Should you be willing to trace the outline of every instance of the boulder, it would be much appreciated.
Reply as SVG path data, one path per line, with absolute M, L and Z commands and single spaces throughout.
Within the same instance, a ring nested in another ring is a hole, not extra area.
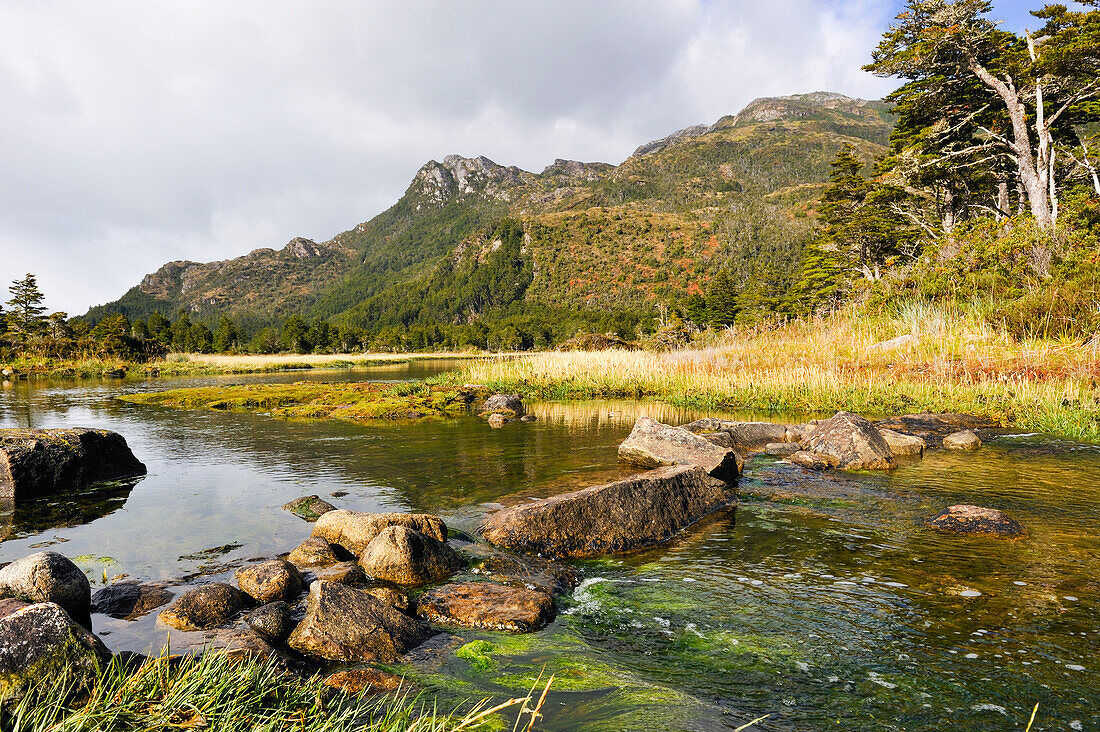
M 263 605 L 253 610 L 246 616 L 245 621 L 249 628 L 258 635 L 270 643 L 280 643 L 288 637 L 294 627 L 290 607 L 286 602 L 280 600 Z
M 867 419 L 855 414 L 843 411 L 818 425 L 806 444 L 808 450 L 820 455 L 825 455 L 836 459 L 836 467 L 845 470 L 886 470 L 896 468 L 896 462 L 889 446 L 877 429 Z
M 63 684 L 69 685 L 74 693 L 90 688 L 98 677 L 102 668 L 110 661 L 111 654 L 97 637 L 74 621 L 57 603 L 46 602 L 29 605 L 0 618 L 0 701 L 6 706 L 17 702 L 35 687 L 44 686 L 56 687 Z
M 376 661 L 387 663 L 395 661 L 401 654 L 418 645 L 432 635 L 432 630 L 422 623 L 404 614 L 365 591 L 330 582 L 318 581 L 310 586 L 305 616 L 289 637 L 288 645 L 301 653 L 318 659 L 337 662 Z
M 287 558 L 290 562 L 299 567 L 312 567 L 333 565 L 340 561 L 333 548 L 326 540 L 318 537 L 311 537 L 290 552 Z
M 929 447 L 939 447 L 943 438 L 952 433 L 967 429 L 991 429 L 1000 426 L 996 421 L 970 415 L 950 413 L 922 413 L 905 415 L 880 420 L 875 425 L 881 429 L 888 429 L 904 434 L 914 435 L 923 438 Z
M 368 544 L 359 560 L 360 567 L 368 575 L 378 580 L 406 586 L 416 586 L 445 578 L 461 566 L 461 561 L 451 548 L 437 539 L 410 528 L 398 525 L 385 528 Z
M 437 516 L 426 514 L 390 513 L 371 513 L 342 510 L 337 510 L 323 514 L 315 524 L 311 536 L 324 539 L 330 543 L 342 547 L 356 556 L 361 555 L 370 541 L 384 529 L 390 526 L 403 526 L 417 531 L 443 542 L 447 542 L 447 528 L 443 521 Z
M 1026 530 L 1018 522 L 999 510 L 971 505 L 953 505 L 927 521 L 929 526 L 939 532 L 955 534 L 1016 537 L 1026 535 Z
M 618 448 L 619 459 L 632 465 L 648 468 L 677 465 L 693 465 L 701 468 L 712 477 L 732 483 L 736 481 L 744 462 L 734 450 L 713 444 L 706 439 L 683 428 L 666 425 L 647 417 L 641 417 L 636 422 L 629 436 Z
M 571 593 L 580 581 L 580 576 L 575 568 L 564 563 L 530 555 L 519 555 L 482 545 L 489 553 L 472 572 L 476 574 L 486 577 L 497 583 L 540 590 L 552 596 L 562 596 Z
M 210 634 L 204 646 L 205 650 L 216 650 L 232 658 L 244 660 L 263 660 L 277 653 L 273 645 L 265 638 L 256 633 L 241 627 L 219 629 Z
M 311 568 L 308 573 L 310 577 L 308 582 L 304 581 L 303 585 L 308 585 L 313 581 L 322 580 L 344 584 L 356 584 L 364 581 L 365 577 L 357 562 L 353 561 L 345 561 L 328 566 Z
M 786 457 L 783 462 L 785 462 L 811 470 L 822 471 L 836 466 L 837 462 L 835 458 L 827 455 L 823 455 L 803 450 L 799 450 Z
M 260 605 L 280 600 L 292 601 L 302 592 L 302 578 L 295 565 L 285 560 L 274 559 L 237 570 L 235 574 L 239 589 Z
M 0 619 L 14 613 L 32 604 L 31 603 L 13 598 L 0 599 Z
M 357 696 L 367 693 L 386 693 L 395 691 L 408 685 L 402 677 L 376 668 L 366 667 L 343 670 L 335 672 L 326 677 L 323 682 L 325 686 L 350 695 Z
M 678 466 L 660 468 L 625 479 L 501 510 L 489 516 L 482 530 L 487 541 L 507 549 L 558 557 L 591 557 L 649 547 L 668 541 L 681 531 L 713 512 L 726 510 L 736 505 L 736 491 L 730 484 L 712 477 L 698 466 Z
M 60 606 L 78 620 L 86 619 L 89 612 L 91 594 L 89 581 L 83 572 L 65 556 L 51 551 L 43 551 L 18 559 L 0 570 L 0 597 L 11 597 L 34 603 L 52 602 Z
M 982 442 L 976 433 L 971 430 L 962 430 L 943 437 L 942 445 L 944 449 L 964 451 L 969 451 L 976 450 L 981 447 Z
M 769 443 L 790 441 L 788 437 L 788 429 L 786 425 L 766 422 L 746 422 L 722 420 L 715 418 L 703 418 L 682 426 L 685 429 L 698 435 L 728 434 L 731 447 L 753 450 L 762 448 Z
M 701 433 L 699 436 L 716 446 L 728 449 L 731 449 L 735 446 L 733 440 L 730 434 L 725 432 L 717 432 L 713 433 Z
M 480 629 L 517 632 L 530 632 L 544 627 L 554 616 L 554 604 L 550 595 L 539 590 L 512 587 L 486 582 L 464 582 L 444 585 L 427 591 L 420 596 L 417 603 L 417 613 L 431 622 Z
M 309 522 L 314 522 L 322 515 L 328 512 L 336 510 L 336 507 L 316 495 L 310 495 L 297 498 L 283 505 L 282 508 Z
M 160 613 L 159 618 L 161 622 L 178 629 L 188 631 L 209 629 L 225 623 L 239 612 L 243 604 L 242 594 L 235 588 L 225 583 L 213 583 L 184 592 L 172 606 Z
M 77 489 L 100 482 L 144 475 L 147 469 L 134 455 L 121 435 L 105 430 L 73 428 L 69 429 L 0 429 L 0 497 L 17 499 L 27 496 L 53 494 L 65 490 Z
M 880 427 L 879 432 L 895 457 L 912 456 L 918 456 L 922 455 L 924 450 L 927 446 L 925 440 L 917 436 L 904 434 L 888 429 L 881 429 Z
M 802 447 L 796 442 L 778 442 L 765 444 L 764 452 L 769 455 L 778 456 L 788 456 L 800 451 Z
M 494 413 L 489 415 L 487 421 L 490 427 L 495 428 L 499 428 L 509 421 L 502 413 Z
M 109 615 L 115 618 L 136 619 L 170 602 L 174 596 L 172 592 L 158 585 L 133 582 L 117 582 L 98 590 L 91 598 L 91 612 Z
M 510 413 L 515 416 L 521 416 L 525 414 L 525 407 L 519 395 L 515 394 L 494 394 L 488 398 L 482 406 L 479 411 L 484 414 L 493 413 Z
M 410 602 L 407 594 L 388 586 L 377 586 L 366 588 L 366 592 L 388 604 L 398 610 L 405 612 L 409 611 L 410 607 Z

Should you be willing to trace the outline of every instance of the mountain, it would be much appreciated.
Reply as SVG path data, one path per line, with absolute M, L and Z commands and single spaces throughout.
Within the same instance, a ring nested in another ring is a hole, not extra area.
M 248 331 L 279 322 L 294 313 L 369 330 L 469 325 L 536 312 L 557 312 L 569 327 L 615 315 L 628 324 L 653 316 L 659 303 L 676 305 L 705 290 L 718 269 L 727 270 L 748 314 L 784 288 L 798 265 L 801 249 L 813 227 L 813 205 L 829 175 L 829 164 L 843 144 L 852 144 L 865 161 L 884 151 L 893 123 L 886 104 L 817 91 L 811 94 L 755 100 L 737 114 L 682 130 L 642 145 L 620 165 L 557 160 L 540 173 L 500 165 L 484 157 L 449 156 L 422 166 L 401 198 L 388 210 L 324 243 L 296 237 L 280 250 L 260 249 L 235 259 L 208 263 L 177 261 L 164 265 L 116 301 L 93 309 L 85 316 L 94 321 L 113 311 L 143 319 L 156 310 L 170 316 L 181 309 L 206 322 L 226 313 Z

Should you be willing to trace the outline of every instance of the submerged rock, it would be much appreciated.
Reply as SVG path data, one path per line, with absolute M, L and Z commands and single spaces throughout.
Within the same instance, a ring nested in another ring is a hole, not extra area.
M 737 480 L 744 462 L 734 450 L 713 444 L 706 439 L 683 428 L 666 425 L 647 417 L 641 417 L 636 422 L 629 436 L 618 448 L 618 457 L 624 462 L 646 468 L 677 465 L 691 465 L 698 466 L 711 476 L 731 483 Z
M 239 612 L 243 604 L 242 595 L 236 588 L 224 583 L 212 583 L 186 592 L 170 607 L 160 613 L 159 618 L 161 622 L 178 629 L 188 631 L 209 629 L 225 623 Z
M 703 418 L 682 426 L 685 429 L 698 435 L 727 434 L 732 447 L 753 450 L 760 449 L 769 443 L 790 442 L 787 425 L 765 422 L 745 422 L 722 420 L 715 418 Z
M 836 458 L 827 455 L 823 455 L 804 450 L 799 450 L 786 457 L 783 462 L 785 462 L 811 470 L 820 471 L 826 470 L 836 466 L 837 462 Z
M 461 565 L 461 561 L 451 548 L 437 539 L 404 526 L 389 526 L 381 531 L 365 548 L 359 562 L 361 569 L 368 575 L 376 579 L 404 586 L 415 586 L 442 579 L 450 575 Z
M 367 667 L 343 670 L 335 672 L 326 677 L 323 682 L 325 686 L 351 695 L 356 696 L 366 693 L 388 693 L 410 685 L 402 677 L 376 668 Z
M 85 620 L 89 612 L 91 593 L 89 581 L 83 572 L 68 558 L 56 552 L 43 551 L 18 559 L 0 570 L 0 597 L 16 598 L 33 603 L 54 602 L 79 620 Z
M 290 562 L 299 567 L 312 567 L 333 565 L 340 561 L 333 548 L 326 540 L 318 537 L 311 537 L 290 552 L 287 558 Z
M 502 413 L 494 413 L 489 415 L 487 421 L 490 427 L 499 428 L 509 421 Z
M 392 513 L 371 513 L 342 510 L 336 510 L 322 515 L 313 527 L 312 536 L 324 539 L 330 543 L 342 547 L 356 556 L 361 555 L 371 541 L 384 529 L 390 526 L 403 526 L 414 530 L 443 542 L 447 542 L 447 528 L 444 522 L 437 516 L 426 514 Z
M 484 414 L 495 413 L 508 413 L 517 417 L 525 415 L 525 407 L 519 394 L 494 394 L 488 398 L 479 411 Z
M 976 450 L 981 447 L 982 442 L 976 433 L 971 430 L 963 430 L 951 434 L 943 438 L 942 445 L 944 449 L 964 451 Z
M 136 619 L 170 602 L 174 596 L 172 592 L 158 585 L 133 582 L 117 582 L 98 590 L 91 598 L 91 612 L 105 614 L 115 618 Z
M 890 429 L 879 429 L 879 432 L 889 447 L 892 453 L 896 457 L 907 456 L 921 456 L 927 445 L 924 439 L 913 435 L 902 434 Z
M 112 655 L 97 637 L 77 623 L 56 603 L 46 602 L 29 605 L 0 618 L 0 701 L 6 706 L 15 703 L 36 687 L 70 685 L 74 694 L 91 687 Z
M 251 611 L 245 618 L 246 623 L 250 629 L 270 643 L 279 643 L 286 639 L 294 628 L 293 624 L 290 606 L 284 601 L 280 600 L 263 605 Z
M 275 559 L 237 570 L 235 574 L 240 590 L 259 604 L 264 604 L 280 600 L 293 601 L 302 591 L 302 578 L 294 564 L 284 560 Z
M 1023 526 L 1000 510 L 965 504 L 949 507 L 936 516 L 928 520 L 927 524 L 932 528 L 943 533 L 970 535 L 986 535 L 1016 537 L 1025 535 L 1026 531 Z
M 736 506 L 736 490 L 726 482 L 711 477 L 701 468 L 693 466 L 661 467 L 626 479 L 501 510 L 489 516 L 483 528 L 484 537 L 492 543 L 512 550 L 562 557 L 591 557 L 643 548 L 663 543 L 709 514 Z
M 950 413 L 922 413 L 905 415 L 880 420 L 875 424 L 881 429 L 888 429 L 904 434 L 914 435 L 923 438 L 929 447 L 940 447 L 943 437 L 961 430 L 990 429 L 998 427 L 999 423 L 990 419 L 969 415 Z
M 793 442 L 778 442 L 776 443 L 769 443 L 765 445 L 764 452 L 769 455 L 780 456 L 789 456 L 801 450 L 800 444 Z
M 432 630 L 422 623 L 409 617 L 365 591 L 330 582 L 318 581 L 311 585 L 307 602 L 306 615 L 289 637 L 288 645 L 301 653 L 323 660 L 338 662 L 371 661 L 392 662 L 405 652 L 421 643 L 432 635 Z
M 417 613 L 431 622 L 455 625 L 469 628 L 523 632 L 530 632 L 544 627 L 554 616 L 554 604 L 550 595 L 539 590 L 512 587 L 486 582 L 466 582 L 445 585 L 429 590 L 420 596 L 417 603 Z
M 76 489 L 100 482 L 146 474 L 146 467 L 134 455 L 121 435 L 107 430 L 72 428 L 68 429 L 0 429 L 0 497 L 18 499 L 26 496 L 52 494 L 64 490 Z
M 336 507 L 316 495 L 311 495 L 298 498 L 283 505 L 282 508 L 309 522 L 314 522 L 322 515 L 328 512 L 336 510 Z
M 867 419 L 855 414 L 842 411 L 830 419 L 818 424 L 806 444 L 808 451 L 835 458 L 837 468 L 845 470 L 886 470 L 896 468 L 896 461 L 889 446 L 877 429 Z

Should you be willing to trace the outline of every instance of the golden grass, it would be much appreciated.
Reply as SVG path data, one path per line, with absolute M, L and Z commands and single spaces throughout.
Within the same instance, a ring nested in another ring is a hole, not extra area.
M 332 367 L 337 368 L 352 365 L 378 365 L 390 363 L 403 363 L 412 360 L 439 358 L 472 358 L 480 355 L 475 353 L 420 353 L 414 354 L 370 353 L 352 354 L 292 354 L 246 355 L 204 354 L 193 353 L 185 354 L 169 354 L 165 360 L 169 363 L 178 363 L 187 362 L 206 365 L 228 371 L 239 371 L 243 370 L 262 371 L 301 366 L 316 368 Z

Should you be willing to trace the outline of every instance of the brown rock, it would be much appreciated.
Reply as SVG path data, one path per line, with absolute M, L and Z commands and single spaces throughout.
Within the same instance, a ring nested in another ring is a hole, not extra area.
M 485 582 L 467 582 L 444 585 L 430 590 L 422 594 L 418 600 L 417 613 L 431 622 L 456 625 L 464 627 L 517 632 L 531 632 L 545 626 L 554 617 L 554 604 L 552 598 L 545 592 L 501 585 Z
M 322 580 L 344 584 L 353 585 L 364 581 L 365 577 L 357 562 L 353 561 L 347 561 L 324 567 L 314 567 L 309 570 L 311 581 Z
M 223 624 L 238 613 L 242 606 L 242 595 L 236 588 L 224 583 L 213 583 L 188 591 L 181 595 L 173 605 L 159 614 L 160 621 L 170 626 L 187 631 L 208 629 Z
M 709 514 L 736 506 L 736 491 L 728 483 L 711 477 L 701 468 L 689 465 L 660 468 L 622 480 L 569 493 L 499 511 L 488 517 L 482 532 L 488 541 L 508 549 L 559 557 L 590 557 L 633 550 L 663 543 Z
M 425 514 L 391 513 L 369 513 L 341 510 L 325 513 L 314 525 L 312 536 L 324 539 L 330 543 L 340 546 L 357 556 L 361 555 L 371 540 L 388 526 L 403 526 L 417 531 L 443 542 L 447 542 L 447 528 L 443 521 L 436 516 Z
M 722 420 L 715 418 L 705 418 L 686 424 L 683 428 L 700 435 L 711 434 L 728 434 L 732 447 L 753 450 L 760 449 L 769 443 L 790 441 L 788 438 L 786 425 L 766 422 L 745 422 Z
M 461 561 L 451 548 L 437 539 L 404 526 L 389 526 L 381 531 L 366 547 L 359 561 L 361 569 L 368 575 L 378 580 L 406 586 L 415 586 L 442 579 L 450 575 L 461 565 Z
M 822 455 L 826 455 L 836 459 L 836 467 L 845 470 L 883 470 L 896 468 L 896 462 L 889 446 L 875 427 L 865 418 L 849 412 L 840 412 L 833 417 L 819 424 L 807 442 L 807 450 Z
M 976 450 L 981 447 L 982 442 L 978 435 L 971 430 L 964 430 L 950 434 L 943 438 L 942 447 L 950 450 L 967 451 Z
M 779 442 L 777 443 L 769 443 L 765 445 L 764 452 L 770 455 L 779 456 L 788 456 L 800 451 L 801 449 L 798 443 L 792 442 Z
M 999 510 L 971 505 L 955 505 L 948 508 L 927 522 L 930 527 L 940 532 L 955 534 L 1018 537 L 1026 534 L 1025 528 L 1006 514 Z
M 927 445 L 924 439 L 916 436 L 899 433 L 893 430 L 880 428 L 878 431 L 890 448 L 892 453 L 895 457 L 904 456 L 921 456 Z
M 77 428 L 64 429 L 0 429 L 0 497 L 9 498 L 56 493 L 60 491 L 81 488 L 95 483 L 146 474 L 146 467 L 134 455 L 121 435 L 106 430 Z
M 52 602 L 58 604 L 77 620 L 87 620 L 90 604 L 90 584 L 85 574 L 68 558 L 56 552 L 43 551 L 17 559 L 0 570 L 0 597 L 11 597 L 34 603 Z
M 288 639 L 289 646 L 306 655 L 325 660 L 339 662 L 370 661 L 393 662 L 403 653 L 421 643 L 433 633 L 428 627 L 402 613 L 365 591 L 330 582 L 318 581 L 311 585 L 307 602 L 306 615 Z
M 133 582 L 117 582 L 99 590 L 91 597 L 91 611 L 117 618 L 136 619 L 170 602 L 174 596 L 172 592 L 158 585 Z
M 706 439 L 683 428 L 666 425 L 647 417 L 641 417 L 636 422 L 629 436 L 618 448 L 619 459 L 630 464 L 646 468 L 677 465 L 691 465 L 698 466 L 711 476 L 727 482 L 736 482 L 744 462 L 734 450 L 717 446 Z
M 800 450 L 786 457 L 783 462 L 790 463 L 811 470 L 822 471 L 836 466 L 836 459 L 826 455 L 821 455 L 808 451 Z
M 299 567 L 306 567 L 327 566 L 337 563 L 339 559 L 330 544 L 324 539 L 317 537 L 311 537 L 290 552 L 287 558 L 290 562 Z
M 306 521 L 314 522 L 322 515 L 331 511 L 336 510 L 336 507 L 320 498 L 316 495 L 310 495 L 297 498 L 283 505 L 282 508 L 287 510 Z
M 323 683 L 328 687 L 349 694 L 356 696 L 366 693 L 386 693 L 410 686 L 402 677 L 376 668 L 356 668 L 336 672 L 326 677 Z
M 293 601 L 302 591 L 302 578 L 296 567 L 288 561 L 276 559 L 267 561 L 237 570 L 235 574 L 240 590 L 260 604 L 265 604 L 279 600 Z
M 988 429 L 1000 426 L 996 421 L 970 415 L 947 413 L 921 413 L 904 415 L 881 420 L 875 424 L 881 429 L 889 429 L 904 434 L 914 435 L 923 438 L 929 447 L 939 447 L 945 436 L 961 430 Z
M 31 603 L 13 598 L 0 599 L 0 619 L 31 605 Z
M 246 617 L 246 623 L 251 630 L 266 641 L 272 643 L 279 643 L 286 639 L 293 629 L 292 613 L 289 605 L 282 600 L 263 605 L 253 610 Z
M 408 595 L 393 588 L 388 586 L 367 587 L 365 591 L 393 607 L 403 612 L 408 612 L 410 608 L 410 603 Z
M 525 414 L 525 407 L 519 395 L 515 394 L 494 394 L 488 398 L 479 411 L 482 413 L 503 413 L 510 416 L 521 416 Z
M 508 421 L 504 415 L 499 413 L 494 413 L 489 415 L 487 421 L 490 427 L 496 428 L 500 428 Z

